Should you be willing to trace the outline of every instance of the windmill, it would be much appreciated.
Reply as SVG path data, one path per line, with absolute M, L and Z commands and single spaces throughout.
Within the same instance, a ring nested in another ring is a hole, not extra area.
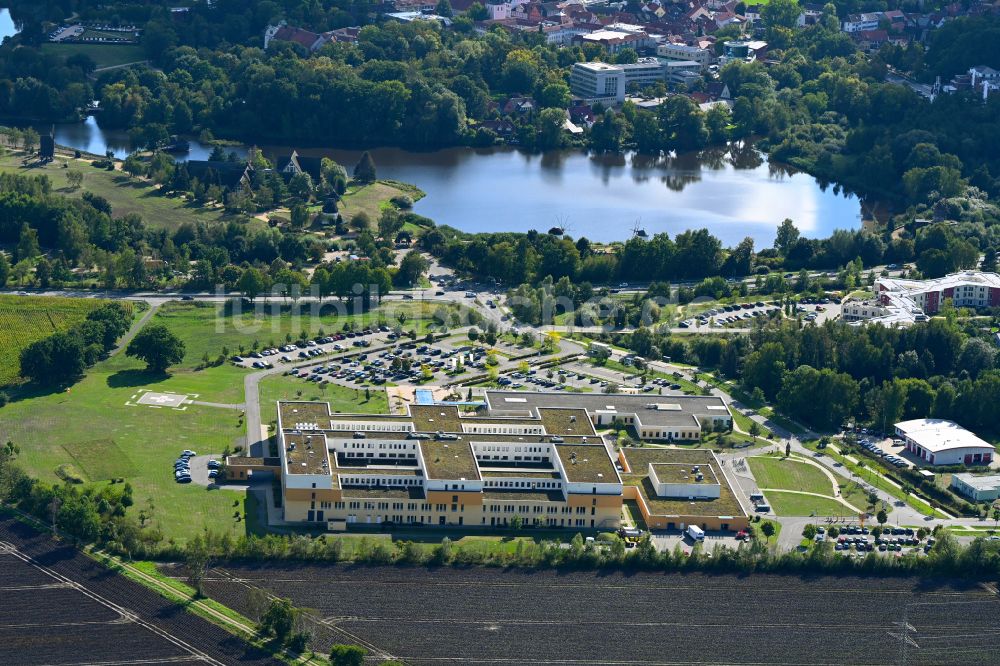
M 571 230 L 571 225 L 566 217 L 561 215 L 556 217 L 556 224 L 550 228 L 548 233 L 551 235 L 560 236 L 567 234 Z

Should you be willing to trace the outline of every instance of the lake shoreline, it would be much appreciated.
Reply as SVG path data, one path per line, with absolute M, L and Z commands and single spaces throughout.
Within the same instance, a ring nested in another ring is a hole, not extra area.
M 759 247 L 769 246 L 782 219 L 792 218 L 805 236 L 824 239 L 837 229 L 876 228 L 864 198 L 835 184 L 827 184 L 792 166 L 768 162 L 767 155 L 752 144 L 735 143 L 691 153 L 651 155 L 634 152 L 608 153 L 571 149 L 538 152 L 511 146 L 481 147 L 455 146 L 431 150 L 396 147 L 370 148 L 380 177 L 413 184 L 427 194 L 413 207 L 416 213 L 466 233 L 543 231 L 561 226 L 569 235 L 606 243 L 627 240 L 637 228 L 651 236 L 668 232 L 672 237 L 686 230 L 707 228 L 730 248 L 749 235 Z M 121 160 L 130 152 L 128 132 L 102 129 L 94 115 L 79 123 L 56 124 L 56 144 L 102 157 L 108 148 Z M 269 160 L 277 161 L 295 151 L 302 157 L 331 157 L 351 171 L 363 150 L 329 146 L 290 146 L 262 143 L 257 146 Z M 218 143 L 202 143 L 192 135 L 190 153 L 174 156 L 178 161 L 207 159 Z M 226 145 L 221 149 L 245 157 L 249 145 Z

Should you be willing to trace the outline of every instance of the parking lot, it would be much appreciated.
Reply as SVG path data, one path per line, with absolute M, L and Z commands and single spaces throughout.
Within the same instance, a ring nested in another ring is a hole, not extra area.
M 915 529 L 900 527 L 884 527 L 877 538 L 871 528 L 859 526 L 849 526 L 839 527 L 837 537 L 831 536 L 828 527 L 817 527 L 816 542 L 830 541 L 834 543 L 834 550 L 844 555 L 856 554 L 861 555 L 871 552 L 891 554 L 907 552 L 928 552 L 935 541 L 933 537 L 919 539 Z
M 858 439 L 858 445 L 873 455 L 883 459 L 886 463 L 894 466 L 898 468 L 910 467 L 914 467 L 914 463 L 905 455 L 905 448 L 901 441 L 872 435 L 872 436 L 863 436 Z
M 350 354 L 335 350 L 341 356 L 317 364 L 297 366 L 286 371 L 287 375 L 299 377 L 305 381 L 318 382 L 330 382 L 353 388 L 371 385 L 418 383 L 424 383 L 434 380 L 453 381 L 464 373 L 483 372 L 486 367 L 486 353 L 485 349 L 466 346 L 451 348 L 443 344 L 428 344 L 407 341 L 390 347 L 379 348 L 372 351 L 360 351 Z
M 308 340 L 302 340 L 275 347 L 252 351 L 246 354 L 233 356 L 229 360 L 239 367 L 258 369 L 267 369 L 285 364 L 290 365 L 326 355 L 339 354 L 355 349 L 359 350 L 376 345 L 385 345 L 393 342 L 400 337 L 391 331 L 387 325 L 354 331 L 348 331 Z
M 678 324 L 678 328 L 695 328 L 708 326 L 718 328 L 730 326 L 742 327 L 748 324 L 752 319 L 760 317 L 776 312 L 780 312 L 780 307 L 773 302 L 756 301 L 737 304 L 723 305 L 706 311 L 696 316 L 682 321 Z
M 745 328 L 754 319 L 781 313 L 781 306 L 773 301 L 757 301 L 719 306 L 684 320 L 678 324 L 678 328 L 690 328 L 694 329 L 702 327 L 723 328 Z M 795 306 L 795 314 L 803 316 L 804 321 L 818 324 L 840 317 L 841 305 L 834 299 L 826 297 L 806 297 L 800 299 Z

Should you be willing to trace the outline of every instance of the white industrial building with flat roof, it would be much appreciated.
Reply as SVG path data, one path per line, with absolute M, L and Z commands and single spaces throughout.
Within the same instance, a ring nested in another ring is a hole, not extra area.
M 895 424 L 895 431 L 904 441 L 908 452 L 931 465 L 957 465 L 988 464 L 993 461 L 994 447 L 970 431 L 951 421 L 940 419 L 915 419 Z
M 960 494 L 976 502 L 992 502 L 1000 498 L 1000 475 L 976 476 L 966 473 L 952 474 L 951 488 Z

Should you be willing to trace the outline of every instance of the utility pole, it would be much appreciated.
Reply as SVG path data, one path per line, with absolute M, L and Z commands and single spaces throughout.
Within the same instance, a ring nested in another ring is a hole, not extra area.
M 917 630 L 908 621 L 908 611 L 909 605 L 905 605 L 903 611 L 903 617 L 901 621 L 891 623 L 899 628 L 899 632 L 888 632 L 890 637 L 898 640 L 900 644 L 899 651 L 899 662 L 900 666 L 906 666 L 908 659 L 908 653 L 909 647 L 919 648 L 919 646 L 910 636 L 911 633 L 916 634 Z

